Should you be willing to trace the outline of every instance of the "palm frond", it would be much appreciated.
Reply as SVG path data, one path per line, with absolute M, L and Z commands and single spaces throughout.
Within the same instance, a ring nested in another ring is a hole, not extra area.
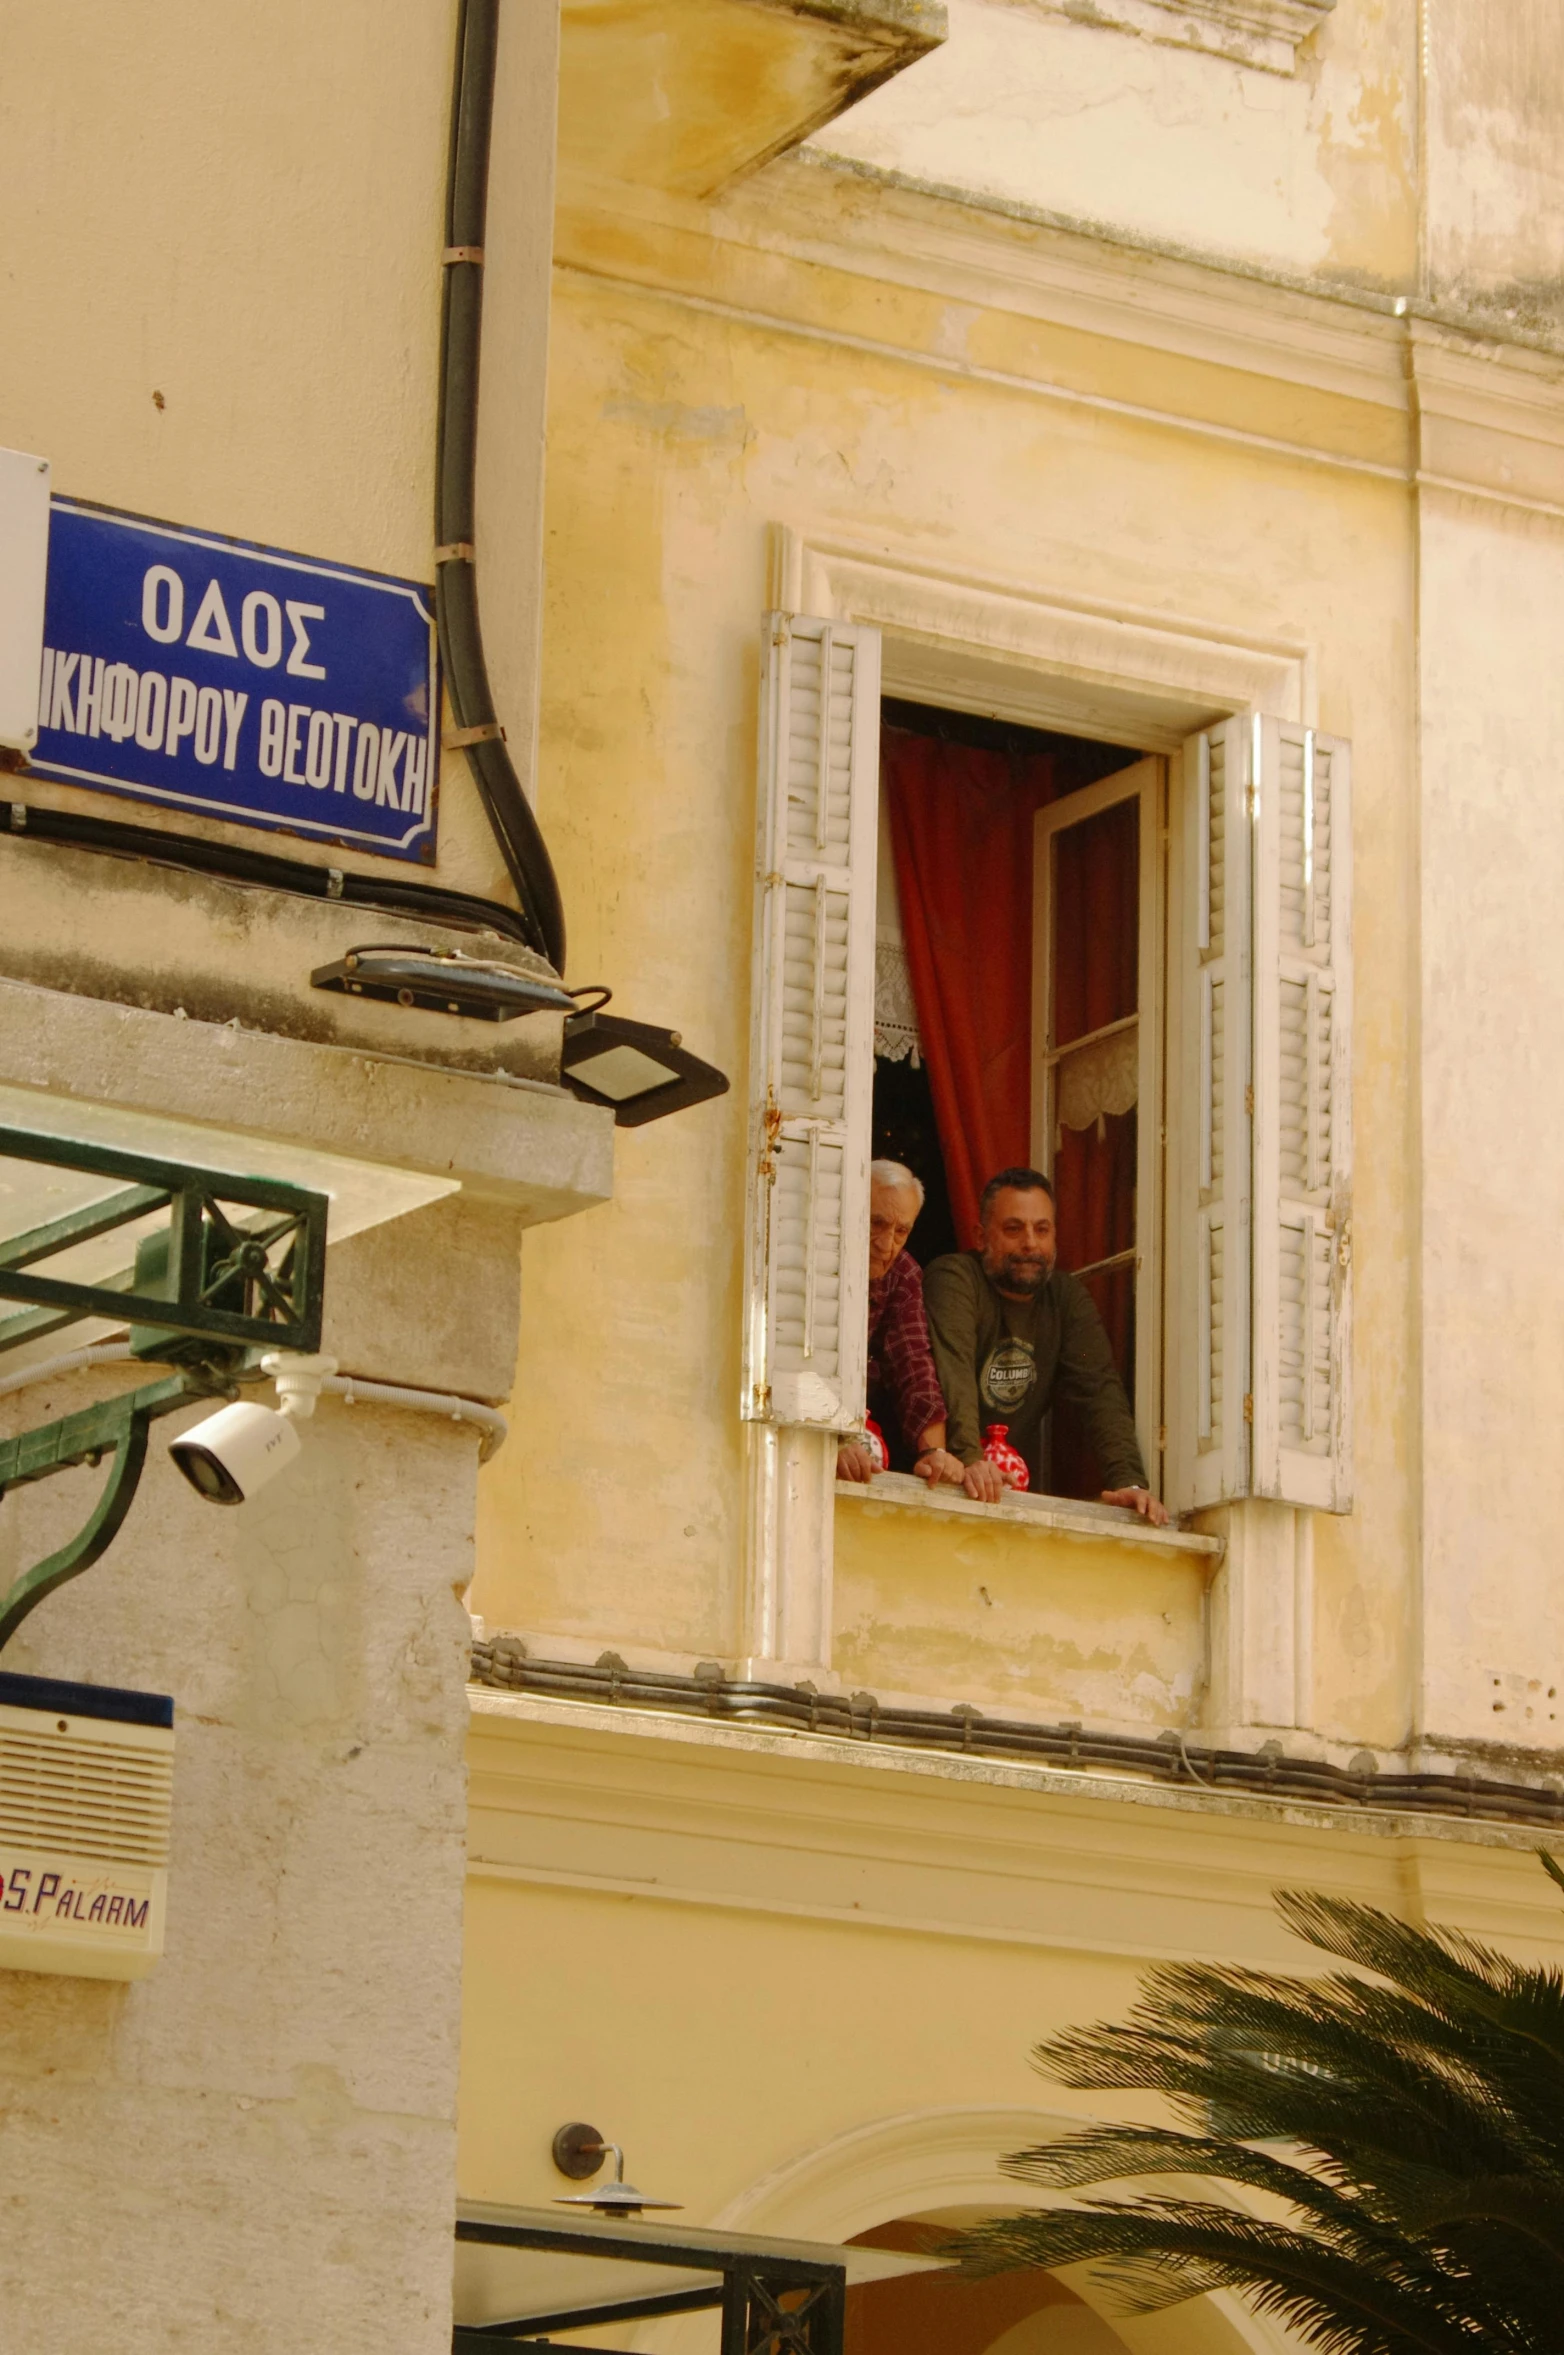
M 1147 2313 L 1221 2286 L 1246 2291 L 1259 2310 L 1311 2333 L 1314 2344 L 1343 2355 L 1512 2355 L 1530 2343 L 1510 2335 L 1502 2312 L 1473 2313 L 1465 2284 L 1446 2281 L 1435 2266 L 1366 2263 L 1360 2252 L 1206 2203 L 1144 2199 L 1125 2205 L 1096 2201 L 1084 2206 L 998 2219 L 959 2236 L 948 2247 L 973 2274 L 994 2273 L 1021 2265 L 1051 2269 L 1088 2262 L 1119 2313 Z
M 1004 2161 L 1014 2179 L 1068 2192 L 1158 2175 L 1280 2204 L 1281 2222 L 1203 2197 L 1132 2193 L 993 2220 L 955 2243 L 972 2270 L 1091 2261 L 1136 2310 L 1228 2286 L 1334 2355 L 1558 2355 L 1564 2327 L 1564 1972 L 1519 1962 L 1460 1932 L 1410 1925 L 1374 1908 L 1319 1893 L 1283 1891 L 1276 1902 L 1289 1929 L 1345 1968 L 1314 1979 L 1215 1965 L 1168 1965 L 1150 1973 L 1125 2021 L 1066 2031 L 1035 2048 L 1035 2063 L 1076 2090 L 1161 2094 L 1176 2125 L 1093 2125 Z M 1564 1867 L 1542 1853 L 1543 1869 L 1564 1889 Z

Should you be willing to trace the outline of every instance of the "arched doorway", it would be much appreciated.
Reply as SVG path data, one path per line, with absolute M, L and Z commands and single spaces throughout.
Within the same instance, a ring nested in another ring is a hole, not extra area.
M 1017 2272 L 982 2280 L 914 2276 L 849 2291 L 845 2355 L 1131 2355 L 1126 2341 L 1072 2290 L 1049 2274 Z M 956 2229 L 979 2218 L 983 2210 L 952 2209 L 894 2220 L 854 2235 L 859 2245 L 931 2252 Z
M 746 2187 L 709 2219 L 716 2226 L 821 2240 L 872 2240 L 880 2231 L 950 2229 L 1017 2204 L 1017 2187 L 1000 2172 L 999 2156 L 1084 2123 L 1082 2115 L 1018 2109 L 941 2107 L 877 2118 L 823 2141 Z M 1221 2290 L 1150 2315 L 1122 2321 L 1082 2274 L 1067 2285 L 1045 2274 L 1001 2277 L 1020 2310 L 996 2305 L 992 2335 L 927 2339 L 939 2355 L 1289 2355 L 1302 2344 L 1277 2322 L 1249 2312 L 1235 2295 Z M 643 2325 L 630 2343 L 666 2355 L 709 2355 L 708 2337 L 695 2319 Z M 880 2344 L 849 2341 L 849 2355 L 914 2355 L 917 2339 L 882 2335 Z M 984 2329 L 990 2310 L 974 2307 L 973 2333 Z

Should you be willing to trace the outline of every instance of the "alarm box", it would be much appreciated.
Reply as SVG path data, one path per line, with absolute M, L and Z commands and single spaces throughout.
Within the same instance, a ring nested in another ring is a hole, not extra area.
M 166 1696 L 0 1672 L 0 1968 L 110 1979 L 134 1979 L 150 1973 L 162 1953 L 167 1892 L 174 1744 L 173 1701 Z

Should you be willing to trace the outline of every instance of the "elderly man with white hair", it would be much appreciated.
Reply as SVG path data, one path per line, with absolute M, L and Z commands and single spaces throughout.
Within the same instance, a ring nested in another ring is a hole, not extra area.
M 905 1248 L 924 1199 L 924 1187 L 912 1171 L 892 1160 L 875 1160 L 870 1169 L 870 1292 L 868 1354 L 868 1410 L 884 1432 L 893 1465 L 910 1462 L 913 1472 L 929 1482 L 965 1483 L 965 1467 L 946 1447 L 946 1406 L 934 1362 L 924 1309 L 921 1270 Z M 865 1483 L 874 1475 L 875 1463 L 863 1441 L 847 1438 L 838 1449 L 837 1477 Z

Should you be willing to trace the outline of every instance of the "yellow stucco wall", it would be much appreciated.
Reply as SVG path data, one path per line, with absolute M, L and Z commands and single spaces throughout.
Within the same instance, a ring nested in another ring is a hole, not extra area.
M 1555 612 L 1564 481 L 1564 372 L 1553 354 L 1473 341 L 1417 294 L 1533 325 L 1557 311 L 1543 118 L 1493 91 L 1547 87 L 1558 30 L 1527 0 L 1481 65 L 1483 0 L 1374 0 L 1334 10 L 1287 79 L 1180 54 L 1056 9 L 954 0 L 950 43 L 786 161 L 710 200 L 567 176 L 557 224 L 541 801 L 575 923 L 574 978 L 616 981 L 623 1010 L 673 1024 L 735 1079 L 724 1102 L 620 1140 L 615 1204 L 527 1245 L 518 1394 L 528 1436 L 486 1475 L 475 1609 L 545 1654 L 731 1664 L 745 1654 L 745 1497 L 738 1404 L 759 616 L 781 584 L 780 540 L 1289 655 L 1302 665 L 1304 716 L 1354 743 L 1355 1492 L 1350 1516 L 1233 1515 L 1227 1562 L 858 1499 L 835 1506 L 832 1671 L 844 1690 L 1089 1725 L 1279 1727 L 1290 1746 L 1395 1752 L 1437 1723 L 1469 1746 L 1515 1711 L 1538 1740 L 1557 1641 L 1549 1527 L 1513 1461 L 1548 1447 L 1560 1408 L 1551 1273 L 1520 1240 L 1560 1161 L 1554 1120 L 1532 1100 L 1556 945 L 1543 920 L 1560 727 L 1541 636 Z M 1269 1910 L 1275 1885 L 1326 1886 L 1535 1955 L 1557 1954 L 1558 1914 L 1523 1833 L 1110 1787 L 1014 1768 L 483 1693 L 475 1706 L 461 2174 L 473 2195 L 547 2201 L 552 2129 L 583 2115 L 628 2145 L 632 2174 L 702 2219 L 843 2236 L 887 2217 L 1003 2197 L 992 2155 L 1071 2100 L 1031 2078 L 1024 2048 L 1051 2027 L 1121 2011 L 1147 1960 L 1192 1954 L 1303 1967 Z M 1498 1155 L 1506 1265 L 1497 1276 L 1459 1180 L 1490 1151 L 1504 1103 L 1526 1105 L 1526 1149 Z M 1129 2344 L 1205 2355 L 1226 2342 L 1205 2310 Z M 1266 1614 L 1292 1665 L 1249 1688 L 1245 1646 Z
M 463 2196 L 541 2206 L 568 2189 L 549 2159 L 555 2129 L 581 2119 L 624 2147 L 628 2179 L 682 2206 L 688 2221 L 842 2239 L 899 2215 L 1004 2204 L 998 2157 L 1074 2117 L 1146 2114 L 1138 2103 L 1065 2091 L 1031 2070 L 1031 2045 L 1064 2026 L 1123 2015 L 1149 1961 L 1203 1957 L 1267 1968 L 1314 1969 L 1321 1959 L 1282 1931 L 1271 1900 L 1275 1886 L 1318 1886 L 1416 1918 L 1450 1922 L 1530 1958 L 1556 1951 L 1558 1902 L 1520 1830 L 1384 1819 L 1163 1791 L 1127 1781 L 679 1722 L 626 1711 L 479 1695 L 470 1744 L 470 1829 L 459 2178 Z M 1147 2355 L 1214 2355 L 1230 2343 L 1204 2306 L 1189 2339 L 1130 2338 Z
M 1298 462 L 1255 445 L 1263 434 L 1389 470 L 1407 423 L 1376 377 L 1394 358 L 1390 323 L 1354 324 L 1362 389 L 1344 367 L 1306 383 L 1167 355 L 1132 338 L 1042 326 L 1013 303 L 958 302 L 865 276 L 871 197 L 851 185 L 823 199 L 801 165 L 816 212 L 852 248 L 852 269 L 759 246 L 757 190 L 704 240 L 692 208 L 562 212 L 553 337 L 542 805 L 574 918 L 573 978 L 619 978 L 625 1010 L 670 1022 L 735 1077 L 733 1095 L 677 1122 L 620 1135 L 615 1205 L 528 1250 L 520 1390 L 533 1436 L 489 1474 L 476 1609 L 539 1638 L 723 1657 L 739 1646 L 741 1490 L 737 1402 L 758 634 L 773 526 L 901 553 L 913 564 L 1305 647 L 1318 675 L 1318 723 L 1356 743 L 1358 940 L 1357 1005 L 1358 1512 L 1342 1523 L 1316 1516 L 1316 1677 L 1327 1732 L 1390 1745 L 1409 1722 L 1411 1172 L 1405 1068 L 1412 926 L 1412 533 L 1405 490 L 1376 473 Z M 909 1616 L 896 1649 L 898 1685 L 958 1699 L 944 1639 Z M 1026 394 L 1029 379 L 1170 413 L 1165 424 Z M 1005 223 L 998 249 L 1019 271 L 1037 234 Z M 1109 1649 L 1137 1659 L 1150 1628 L 1132 1612 Z M 895 1575 L 862 1533 L 851 1544 L 870 1582 Z M 844 350 L 811 327 L 903 349 Z M 960 371 L 979 363 L 1017 380 L 1001 387 Z M 1230 437 L 1179 429 L 1182 416 Z

